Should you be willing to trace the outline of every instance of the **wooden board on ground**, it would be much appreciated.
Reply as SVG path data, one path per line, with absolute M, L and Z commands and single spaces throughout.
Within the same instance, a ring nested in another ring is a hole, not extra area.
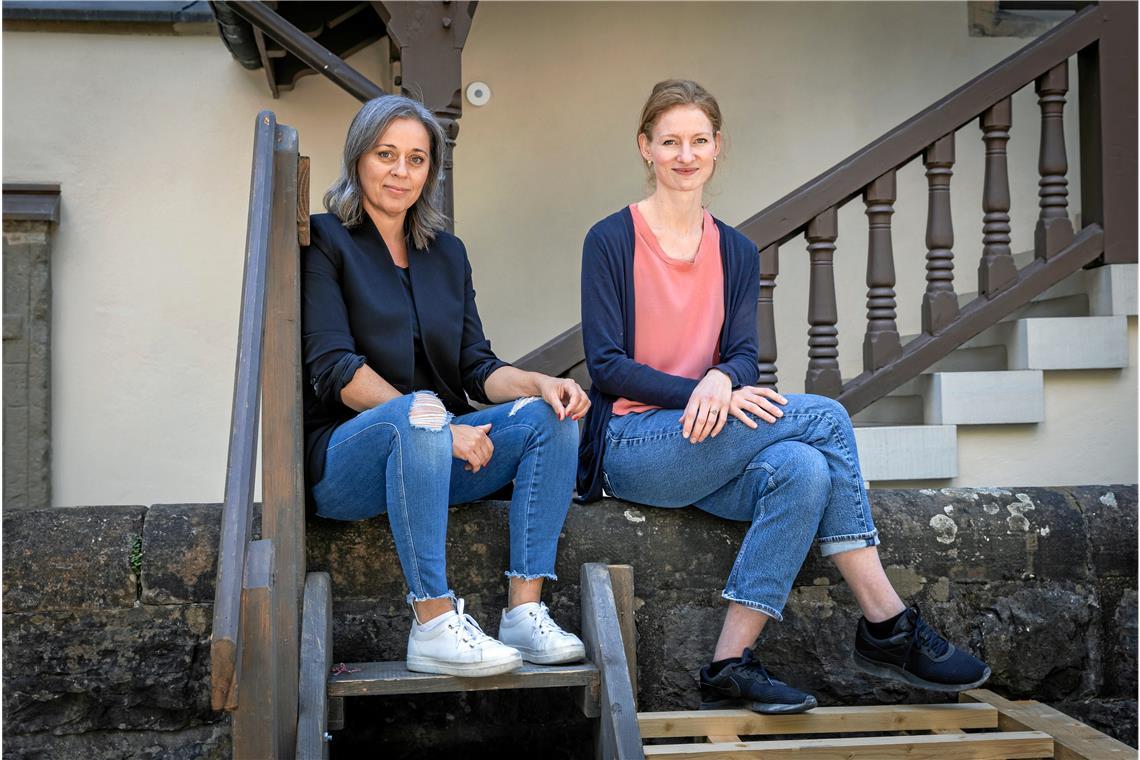
M 710 760 L 752 757 L 767 760 L 849 760 L 855 758 L 878 760 L 933 758 L 940 760 L 1010 760 L 1052 757 L 1053 739 L 1043 732 L 1011 732 L 986 734 L 892 736 L 740 742 L 732 743 L 649 746 L 644 749 L 646 758 L 662 757 Z
M 1136 750 L 1112 738 L 1053 708 L 1035 701 L 1017 702 L 1006 699 L 987 689 L 978 689 L 965 692 L 960 697 L 966 704 L 970 701 L 992 705 L 999 711 L 999 727 L 1005 730 L 1034 730 L 1047 732 L 1055 739 L 1055 757 L 1059 760 L 1110 760 L 1114 758 L 1136 758 Z
M 589 686 L 597 683 L 599 676 L 597 668 L 590 663 L 555 666 L 543 666 L 526 664 L 518 670 L 498 676 L 470 678 L 412 672 L 407 670 L 403 661 L 390 662 L 346 663 L 348 672 L 328 677 L 328 694 L 332 697 L 448 692 L 526 688 Z

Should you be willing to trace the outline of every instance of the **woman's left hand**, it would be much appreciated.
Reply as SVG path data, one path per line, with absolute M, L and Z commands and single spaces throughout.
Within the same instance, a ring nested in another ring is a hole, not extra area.
M 590 407 L 590 402 L 587 395 L 577 382 L 570 378 L 559 378 L 542 375 L 538 380 L 539 394 L 550 406 L 558 416 L 559 420 L 563 420 L 568 416 L 574 420 L 580 419 Z

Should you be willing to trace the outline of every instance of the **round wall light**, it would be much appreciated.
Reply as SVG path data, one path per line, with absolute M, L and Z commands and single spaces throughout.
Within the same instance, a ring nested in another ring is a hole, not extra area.
M 474 81 L 468 85 L 465 92 L 468 102 L 472 105 L 478 107 L 486 105 L 491 100 L 491 89 L 485 82 L 479 81 Z

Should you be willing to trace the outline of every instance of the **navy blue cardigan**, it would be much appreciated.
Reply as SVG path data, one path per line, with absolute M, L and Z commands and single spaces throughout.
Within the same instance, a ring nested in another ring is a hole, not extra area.
M 328 440 L 335 427 L 358 414 L 340 401 L 340 392 L 364 362 L 402 394 L 421 389 L 435 391 L 449 411 L 457 415 L 473 411 L 467 397 L 489 404 L 483 386 L 489 374 L 507 363 L 497 359 L 484 335 L 476 307 L 470 263 L 461 240 L 441 231 L 425 251 L 413 248 L 409 239 L 409 273 L 415 302 L 432 388 L 414 388 L 414 346 L 409 297 L 381 236 L 367 214 L 361 224 L 348 229 L 331 213 L 311 216 L 311 244 L 302 250 L 302 358 L 305 375 L 303 391 L 307 481 L 310 489 L 323 475 Z
M 591 407 L 587 415 L 580 444 L 577 489 L 579 502 L 590 502 L 601 498 L 605 435 L 615 399 L 622 397 L 666 408 L 683 410 L 699 381 L 662 372 L 634 360 L 634 226 L 628 206 L 597 223 L 588 233 L 583 246 L 581 307 L 583 344 L 592 385 L 590 392 Z M 714 218 L 720 233 L 725 317 L 719 344 L 720 363 L 714 366 L 731 377 L 734 388 L 755 383 L 758 376 L 757 360 L 758 348 L 756 320 L 759 289 L 757 246 L 737 230 Z

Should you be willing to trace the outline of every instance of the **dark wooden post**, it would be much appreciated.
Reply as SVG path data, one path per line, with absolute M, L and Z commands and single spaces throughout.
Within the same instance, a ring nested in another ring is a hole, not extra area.
M 837 310 L 834 281 L 833 258 L 837 236 L 837 207 L 832 207 L 810 221 L 806 231 L 810 261 L 809 307 L 809 359 L 805 382 L 805 391 L 834 398 L 842 391 L 842 384 L 838 361 L 838 349 Z
M 272 211 L 266 275 L 266 297 L 262 363 L 262 477 L 263 505 L 262 538 L 272 540 L 278 574 L 274 587 L 275 603 L 274 667 L 278 668 L 276 683 L 282 697 L 278 702 L 281 747 L 294 747 L 297 721 L 297 692 L 300 639 L 300 609 L 306 572 L 305 541 L 305 497 L 304 493 L 300 325 L 300 258 L 298 232 L 299 157 L 297 131 L 291 127 L 277 124 L 275 137 Z
M 1036 258 L 1046 259 L 1057 253 L 1072 241 L 1074 234 L 1072 224 L 1068 214 L 1067 160 L 1064 136 L 1063 114 L 1068 88 L 1068 64 L 1067 59 L 1036 80 L 1036 89 L 1042 117 L 1039 159 L 1039 179 L 1040 214 L 1035 233 Z
M 270 540 L 250 541 L 245 565 L 241 599 L 240 697 L 233 709 L 232 734 L 233 758 L 278 758 L 285 757 L 287 746 L 283 740 L 284 727 L 280 725 L 280 699 L 296 700 L 296 694 L 284 694 L 278 679 L 279 673 L 276 661 L 276 596 L 274 592 L 275 570 L 274 548 Z
M 953 288 L 954 255 L 952 249 L 954 241 L 951 211 L 950 184 L 955 157 L 955 134 L 951 133 L 933 143 L 923 154 L 928 182 L 928 212 L 926 236 L 927 254 L 927 285 L 922 304 L 922 328 L 924 333 L 935 334 L 958 317 L 957 298 Z
M 389 35 L 400 50 L 400 76 L 398 84 L 405 95 L 419 99 L 438 116 L 447 136 L 439 189 L 441 204 L 452 228 L 454 215 L 453 152 L 459 129 L 457 119 L 462 115 L 462 92 L 461 55 L 476 7 L 476 2 L 391 2 L 386 0 L 372 2 L 372 6 L 384 21 Z
M 1017 280 L 1017 270 L 1010 250 L 1010 197 L 1006 148 L 1010 135 L 1012 109 L 1009 97 L 988 109 L 979 119 L 985 146 L 985 172 L 983 196 L 983 252 L 978 271 L 979 293 L 991 298 Z
M 1099 3 L 1097 11 L 1101 16 L 1099 41 L 1078 53 L 1080 131 L 1081 225 L 1098 224 L 1104 229 L 1104 263 L 1120 263 L 1137 261 L 1137 77 L 1137 4 L 1130 2 Z
M 891 218 L 894 212 L 893 204 L 896 198 L 896 175 L 893 170 L 872 182 L 863 192 L 869 224 L 868 259 L 866 281 L 868 287 L 867 308 L 868 325 L 863 347 L 864 369 L 871 372 L 884 366 L 901 353 L 901 344 L 896 322 L 895 275 L 891 227 Z
M 778 245 L 770 245 L 759 252 L 759 297 L 757 314 L 758 354 L 758 386 L 775 388 L 777 384 L 777 343 L 775 327 L 774 302 L 774 292 L 778 270 Z

